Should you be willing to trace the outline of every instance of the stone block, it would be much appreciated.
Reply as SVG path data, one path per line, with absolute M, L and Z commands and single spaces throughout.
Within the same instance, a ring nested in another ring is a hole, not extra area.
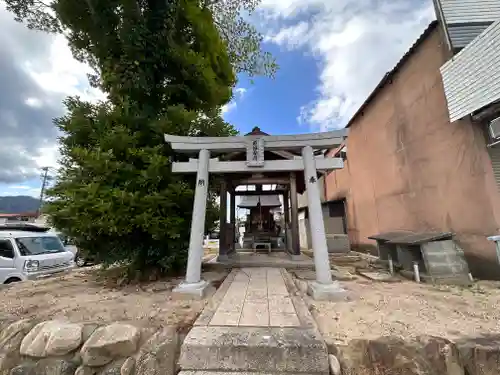
M 6 325 L 4 329 L 0 332 L 0 374 L 2 374 L 19 363 L 20 357 L 20 346 L 23 339 L 33 326 L 35 323 L 28 319 L 22 320 Z
M 135 367 L 136 363 L 135 359 L 132 357 L 128 357 L 123 363 L 120 369 L 120 375 L 130 375 L 134 374 Z
M 372 281 L 385 282 L 391 283 L 392 282 L 401 282 L 401 280 L 397 278 L 392 275 L 387 271 L 366 271 L 358 270 L 358 273 L 362 276 Z
M 35 363 L 24 363 L 19 365 L 15 367 L 10 371 L 10 375 L 73 375 L 78 372 L 78 363 L 59 358 L 44 358 Z
M 75 371 L 74 375 L 95 375 L 99 369 L 90 367 L 83 366 L 79 366 Z
M 341 370 L 341 366 L 339 361 L 335 355 L 331 354 L 329 356 L 329 361 L 330 371 L 331 375 L 341 375 L 342 371 Z
M 28 333 L 22 341 L 20 349 L 20 353 L 27 356 L 39 358 L 50 356 L 61 356 L 69 353 L 77 349 L 80 345 L 82 341 L 82 325 L 73 323 L 58 321 L 47 321 L 38 324 Z
M 463 367 L 465 371 L 464 374 L 475 375 L 496 375 L 500 374 L 500 334 L 491 333 L 493 334 L 484 334 L 477 337 L 462 338 L 455 343 L 459 353 L 460 363 Z
M 216 371 L 194 370 L 196 371 L 191 370 L 187 370 L 185 371 L 181 371 L 177 374 L 180 375 L 277 375 L 281 373 L 275 372 L 265 372 L 267 373 L 259 372 L 255 372 L 227 371 Z M 298 374 L 293 374 L 296 375 Z
M 92 367 L 96 367 L 106 365 L 116 358 L 125 357 L 129 356 L 136 352 L 141 333 L 137 327 L 126 324 L 114 323 L 97 329 L 83 346 L 80 352 L 83 364 Z
M 350 244 L 349 240 L 348 235 L 342 234 L 326 234 L 328 252 L 331 253 L 348 253 L 350 250 Z
M 270 316 L 269 325 L 272 327 L 300 327 L 301 324 L 297 314 L 293 313 L 271 313 Z
M 196 326 L 189 333 L 183 343 L 179 360 L 180 370 L 236 371 L 267 372 L 271 373 L 280 372 L 319 374 L 327 375 L 329 370 L 326 346 L 318 332 L 311 329 L 283 328 L 235 327 L 202 327 Z
M 176 358 L 178 351 L 179 339 L 175 326 L 171 326 L 162 329 L 152 336 L 145 345 L 141 348 L 135 364 L 135 375 L 174 375 L 176 372 Z M 122 365 L 122 374 L 124 369 Z
M 329 284 L 320 284 L 314 281 L 313 281 L 308 284 L 307 294 L 311 296 L 314 300 L 319 301 L 345 301 L 349 300 L 349 296 L 346 290 L 341 287 L 338 282 L 334 281 Z
M 216 290 L 207 282 L 202 280 L 197 283 L 189 283 L 183 282 L 173 289 L 174 298 L 200 299 L 203 299 Z

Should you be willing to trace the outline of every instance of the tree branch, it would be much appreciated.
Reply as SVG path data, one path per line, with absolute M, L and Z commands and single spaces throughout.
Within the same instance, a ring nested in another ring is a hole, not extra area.
M 50 8 L 51 6 L 47 4 L 42 1 L 38 0 L 34 0 L 34 5 L 37 4 L 38 4 L 47 8 Z

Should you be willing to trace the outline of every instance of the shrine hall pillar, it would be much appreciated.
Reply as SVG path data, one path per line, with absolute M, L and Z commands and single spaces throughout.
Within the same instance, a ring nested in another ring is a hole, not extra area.
M 290 176 L 290 194 L 291 216 L 291 255 L 300 255 L 300 240 L 299 235 L 298 212 L 298 199 L 296 181 L 296 173 L 291 171 Z
M 219 253 L 218 260 L 227 260 L 228 253 L 227 240 L 228 236 L 227 223 L 227 197 L 228 187 L 226 179 L 222 179 L 220 187 L 220 197 L 219 210 L 220 208 L 219 224 L 220 228 L 219 233 Z
M 203 298 L 205 291 L 209 284 L 205 281 L 201 279 L 201 269 L 204 252 L 203 246 L 208 189 L 209 165 L 210 151 L 203 149 L 199 151 L 199 155 L 195 193 L 190 236 L 187 267 L 185 280 L 173 290 L 177 292 L 196 295 Z
M 236 233 L 240 229 L 236 227 L 236 194 L 234 186 L 231 190 L 230 195 L 230 221 L 232 229 L 231 232 L 231 244 L 230 253 L 234 253 L 236 250 L 235 245 L 236 247 L 235 241 L 236 243 Z
M 289 237 L 290 230 L 289 225 L 290 219 L 289 221 L 290 215 L 289 194 L 289 190 L 284 190 L 283 193 L 284 218 L 284 222 L 285 244 L 285 248 L 287 252 L 290 251 L 291 247 L 291 240 L 289 240 L 290 236 Z

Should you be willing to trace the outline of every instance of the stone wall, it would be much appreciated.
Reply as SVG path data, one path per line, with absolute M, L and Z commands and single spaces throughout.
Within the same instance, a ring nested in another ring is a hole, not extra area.
M 500 334 L 466 338 L 453 342 L 439 337 L 427 336 L 420 336 L 413 340 L 406 340 L 396 337 L 383 337 L 372 340 L 352 340 L 346 345 L 327 344 L 330 355 L 330 361 L 331 373 L 335 375 L 471 375 L 500 375 Z
M 91 323 L 71 323 L 60 321 L 35 322 L 29 319 L 13 322 L 0 322 L 0 375 L 174 375 L 178 372 L 177 360 L 182 339 L 173 326 L 158 328 L 141 328 L 125 323 L 102 325 Z M 455 343 L 439 337 L 421 336 L 412 341 L 394 337 L 383 337 L 372 340 L 351 340 L 346 346 L 327 342 L 332 375 L 498 375 L 500 371 L 500 335 L 490 335 L 477 338 L 465 338 Z
M 160 328 L 141 328 L 125 323 L 115 323 L 104 325 L 89 323 L 71 323 L 57 320 L 38 322 L 31 320 L 22 320 L 13 322 L 0 322 L 0 375 L 158 375 L 172 375 L 176 373 L 176 365 L 180 342 L 176 327 L 171 326 Z

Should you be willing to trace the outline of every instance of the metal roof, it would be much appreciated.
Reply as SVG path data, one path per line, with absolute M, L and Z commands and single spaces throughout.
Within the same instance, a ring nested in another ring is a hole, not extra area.
M 446 240 L 452 239 L 454 235 L 452 232 L 423 232 L 411 234 L 405 237 L 398 237 L 387 242 L 391 244 L 410 245 L 417 245 L 433 241 Z
M 406 237 L 406 236 L 414 234 L 414 232 L 410 231 L 401 230 L 399 231 L 385 232 L 374 235 L 367 237 L 370 239 L 381 241 L 385 241 L 385 242 L 393 240 L 397 238 Z
M 408 245 L 417 245 L 433 241 L 452 239 L 455 233 L 449 232 L 416 232 L 400 230 L 400 231 L 387 232 L 381 233 L 368 237 L 368 238 L 391 244 Z

